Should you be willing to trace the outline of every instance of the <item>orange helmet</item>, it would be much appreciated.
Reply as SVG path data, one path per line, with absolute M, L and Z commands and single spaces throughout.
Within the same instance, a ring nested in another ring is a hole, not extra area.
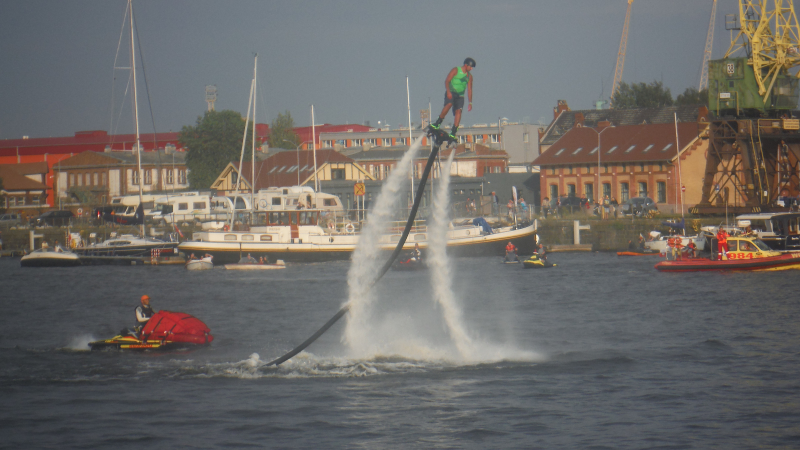
M 150 297 L 147 295 L 143 295 L 141 298 L 141 303 L 145 305 L 149 305 L 149 303 Z

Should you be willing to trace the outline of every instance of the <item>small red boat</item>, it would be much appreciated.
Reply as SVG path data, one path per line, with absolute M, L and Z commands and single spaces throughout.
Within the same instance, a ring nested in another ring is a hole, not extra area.
M 729 237 L 727 255 L 722 259 L 715 260 L 703 258 L 662 261 L 655 265 L 656 270 L 667 272 L 678 272 L 724 270 L 772 271 L 794 269 L 800 269 L 800 253 L 783 253 L 773 250 L 760 240 L 752 237 Z

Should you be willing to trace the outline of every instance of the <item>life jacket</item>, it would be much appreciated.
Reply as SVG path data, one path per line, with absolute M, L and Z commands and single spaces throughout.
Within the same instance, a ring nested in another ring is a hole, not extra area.
M 511 243 L 509 243 L 506 247 L 506 251 L 510 252 L 515 251 L 516 251 L 516 247 Z
M 154 311 L 153 310 L 150 306 L 140 305 L 135 308 L 135 312 L 140 312 L 142 316 L 148 320 L 154 315 Z M 138 322 L 138 315 L 140 314 L 136 314 L 137 320 Z M 140 323 L 144 323 L 146 322 L 142 322 Z

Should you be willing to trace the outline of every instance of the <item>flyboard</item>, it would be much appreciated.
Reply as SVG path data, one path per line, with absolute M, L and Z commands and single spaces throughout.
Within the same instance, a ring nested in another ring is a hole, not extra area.
M 426 134 L 433 140 L 433 147 L 418 185 L 413 205 L 401 237 L 395 249 L 380 271 L 373 284 L 378 282 L 392 266 L 394 261 L 401 252 L 415 220 L 416 214 L 424 194 L 425 187 L 434 162 L 442 145 L 450 146 L 456 144 L 456 140 L 443 130 L 429 126 L 425 130 Z M 316 332 L 305 341 L 284 355 L 266 364 L 267 366 L 274 365 L 279 365 L 295 356 L 306 348 L 323 334 L 345 314 L 349 311 L 350 305 L 346 303 L 337 313 Z

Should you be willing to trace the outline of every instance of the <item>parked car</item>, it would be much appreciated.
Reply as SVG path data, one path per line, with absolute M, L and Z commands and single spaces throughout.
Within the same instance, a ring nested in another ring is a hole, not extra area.
M 554 203 L 553 207 L 559 204 L 562 208 L 562 212 L 568 212 L 572 213 L 577 212 L 582 210 L 586 210 L 588 201 L 587 199 L 574 196 L 562 196 L 558 197 L 557 202 L 559 203 Z
M 48 226 L 62 226 L 69 225 L 71 220 L 74 216 L 73 212 L 66 210 L 52 210 L 44 213 L 31 221 L 31 225 L 35 227 Z
M 21 214 L 15 213 L 8 213 L 4 214 L 0 214 L 0 228 L 7 228 L 17 226 L 24 225 Z
M 656 202 L 649 197 L 633 197 L 620 204 L 620 212 L 624 215 L 629 215 L 633 214 L 638 216 L 646 214 L 651 211 L 657 211 L 658 209 Z

